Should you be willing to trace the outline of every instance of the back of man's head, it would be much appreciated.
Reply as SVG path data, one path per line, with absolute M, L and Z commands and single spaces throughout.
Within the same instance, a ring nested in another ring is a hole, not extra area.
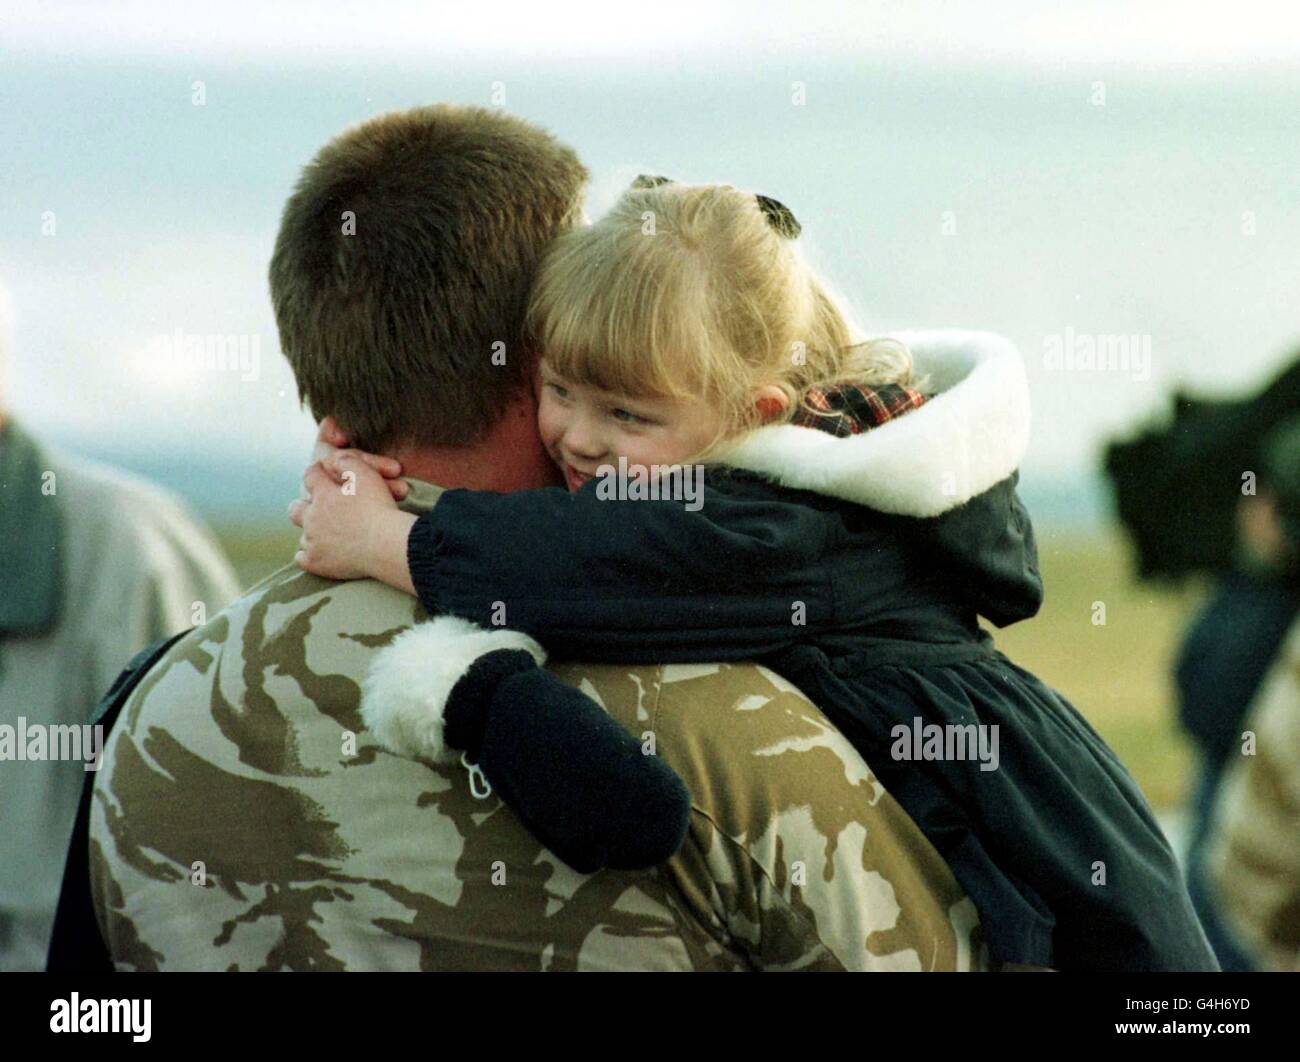
M 523 342 L 525 308 L 537 264 L 548 242 L 579 220 L 587 172 L 573 151 L 536 126 L 498 111 L 449 104 L 381 115 L 348 130 L 325 146 L 307 166 L 285 207 L 270 269 L 270 285 L 282 349 L 293 369 L 301 396 L 317 419 L 332 413 L 357 446 L 382 453 L 400 446 L 455 448 L 471 446 L 486 435 L 531 373 L 533 359 Z

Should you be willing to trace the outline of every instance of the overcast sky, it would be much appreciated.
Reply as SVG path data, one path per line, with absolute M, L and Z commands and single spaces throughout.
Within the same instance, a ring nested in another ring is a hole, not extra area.
M 1063 61 L 1139 61 L 1166 64 L 1232 62 L 1254 64 L 1300 57 L 1300 16 L 1288 5 L 1269 0 L 1215 2 L 1176 0 L 1089 0 L 1083 3 L 1046 0 L 891 0 L 843 0 L 743 0 L 733 3 L 668 0 L 632 5 L 597 2 L 392 3 L 229 0 L 212 6 L 157 0 L 130 2 L 9 0 L 1 17 L 7 44 L 23 52 L 128 54 L 311 61 L 326 57 L 419 57 L 433 54 L 528 55 L 543 62 L 608 55 L 631 57 L 800 51 L 860 58 L 873 55 L 942 61 L 1053 63 Z
M 222 3 L 209 10 L 170 3 L 15 3 L 0 8 L 0 281 L 12 294 L 13 347 L 2 376 L 6 402 L 54 436 L 113 447 L 279 460 L 299 453 L 310 428 L 278 349 L 265 275 L 280 208 L 302 164 L 341 128 L 381 111 L 444 99 L 503 105 L 573 143 L 593 172 L 591 212 L 598 215 L 637 172 L 666 172 L 685 180 L 724 180 L 777 196 L 801 218 L 809 252 L 872 328 L 959 326 L 998 330 L 1020 345 L 1029 369 L 1035 419 L 1029 473 L 1094 469 L 1102 442 L 1163 406 L 1174 387 L 1246 389 L 1263 382 L 1300 338 L 1300 18 L 1276 3 L 660 3 L 636 5 Z M 1147 336 L 1153 348 L 1149 375 L 1054 371 L 1047 355 L 1071 336 Z M 258 344 L 258 373 L 204 373 L 165 357 L 158 340 L 176 332 L 249 336 Z M 807 105 L 791 106 L 794 83 L 807 85 Z

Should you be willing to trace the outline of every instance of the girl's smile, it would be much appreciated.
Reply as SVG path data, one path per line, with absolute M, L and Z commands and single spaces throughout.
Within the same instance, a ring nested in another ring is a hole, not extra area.
M 592 474 L 581 473 L 570 465 L 560 461 L 560 466 L 565 476 L 566 484 L 571 491 L 575 491 L 592 478 Z

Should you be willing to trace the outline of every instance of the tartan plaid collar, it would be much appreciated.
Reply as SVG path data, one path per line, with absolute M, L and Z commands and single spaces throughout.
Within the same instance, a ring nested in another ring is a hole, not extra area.
M 796 426 L 814 428 L 841 437 L 856 435 L 882 425 L 895 418 L 920 407 L 926 400 L 926 396 L 916 389 L 894 384 L 873 387 L 851 383 L 844 383 L 830 388 L 810 390 L 791 422 Z

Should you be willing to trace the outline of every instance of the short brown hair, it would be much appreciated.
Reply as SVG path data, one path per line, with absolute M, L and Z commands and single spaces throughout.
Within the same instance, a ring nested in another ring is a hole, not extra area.
M 403 444 L 433 447 L 471 446 L 490 430 L 532 370 L 532 355 L 523 341 L 523 320 L 537 263 L 547 245 L 579 218 L 587 172 L 573 151 L 540 128 L 499 111 L 455 105 L 435 105 L 380 116 L 353 127 L 326 145 L 305 168 L 284 209 L 269 274 L 282 351 L 293 367 L 300 395 L 317 419 L 332 413 L 358 446 L 381 451 Z

